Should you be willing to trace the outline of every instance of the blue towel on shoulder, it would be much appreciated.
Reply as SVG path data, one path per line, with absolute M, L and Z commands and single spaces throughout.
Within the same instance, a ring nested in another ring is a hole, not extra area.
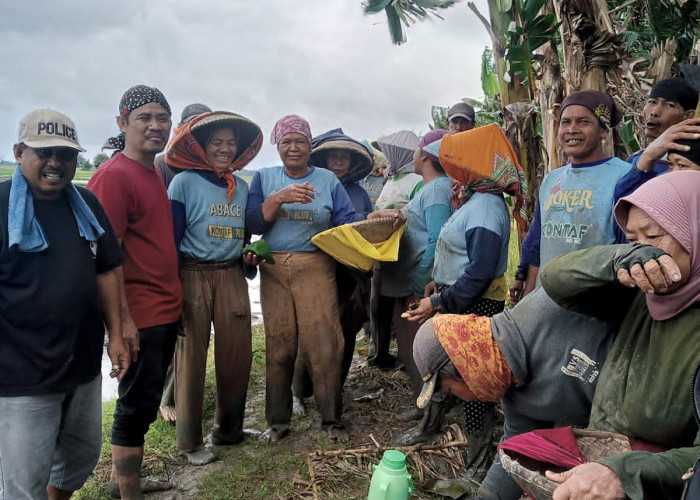
M 33 198 L 26 180 L 20 171 L 22 167 L 18 166 L 15 171 L 10 189 L 8 213 L 8 225 L 9 247 L 17 246 L 20 252 L 40 252 L 49 247 L 41 227 L 34 215 Z M 69 183 L 65 190 L 66 195 L 77 224 L 80 236 L 91 242 L 97 241 L 104 233 L 104 229 L 100 225 L 89 207 L 73 184 Z

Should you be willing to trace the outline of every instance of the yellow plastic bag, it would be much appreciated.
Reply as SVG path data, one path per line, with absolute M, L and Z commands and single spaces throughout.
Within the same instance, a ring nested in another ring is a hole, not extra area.
M 349 225 L 342 225 L 317 234 L 310 240 L 313 244 L 342 264 L 365 271 L 370 271 L 376 261 L 398 261 L 399 242 L 405 229 L 405 224 L 399 228 L 385 241 L 373 244 L 364 239 L 356 230 Z

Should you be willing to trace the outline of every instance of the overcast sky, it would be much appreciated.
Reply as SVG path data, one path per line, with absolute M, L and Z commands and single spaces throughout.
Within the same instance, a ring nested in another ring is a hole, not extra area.
M 384 15 L 364 16 L 360 0 L 196 0 L 121 0 L 115 3 L 90 0 L 43 0 L 3 3 L 0 60 L 0 157 L 10 161 L 19 118 L 32 109 L 48 107 L 61 111 L 73 119 L 90 160 L 95 156 L 106 138 L 118 132 L 114 119 L 121 94 L 133 84 L 146 84 L 160 88 L 170 103 L 176 123 L 185 104 L 201 101 L 214 109 L 241 113 L 261 125 L 266 142 L 251 168 L 280 164 L 275 148 L 269 144 L 269 134 L 276 120 L 288 113 L 296 113 L 309 120 L 314 136 L 337 126 L 358 140 L 409 128 L 419 134 L 428 130 L 431 105 L 451 105 L 463 97 L 481 97 L 479 60 L 484 47 L 490 44 L 486 31 L 464 1 L 442 12 L 445 21 L 433 19 L 408 28 L 408 42 L 401 46 L 392 45 Z M 474 0 L 478 8 L 487 16 L 486 0 Z

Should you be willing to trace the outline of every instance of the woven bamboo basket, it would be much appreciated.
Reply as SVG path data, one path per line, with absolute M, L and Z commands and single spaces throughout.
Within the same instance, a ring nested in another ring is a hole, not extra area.
M 391 236 L 395 229 L 393 226 L 396 219 L 389 217 L 370 220 L 361 221 L 349 224 L 349 226 L 356 230 L 367 242 L 374 244 L 384 242 Z
M 565 470 L 521 455 L 513 451 L 500 449 L 499 456 L 502 464 L 508 473 L 529 496 L 535 500 L 551 500 L 554 491 L 558 485 L 544 477 L 545 470 L 551 470 L 555 472 L 561 472 Z M 573 433 L 584 457 L 589 461 L 594 461 L 609 456 L 631 451 L 628 439 L 623 435 L 608 432 L 579 429 L 574 429 Z

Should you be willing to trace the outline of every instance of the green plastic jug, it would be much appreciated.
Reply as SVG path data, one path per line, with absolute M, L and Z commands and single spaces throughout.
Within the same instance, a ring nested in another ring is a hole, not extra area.
M 407 500 L 410 493 L 413 493 L 414 487 L 411 475 L 407 473 L 405 462 L 405 456 L 402 452 L 395 450 L 386 450 L 379 465 L 373 465 L 373 474 L 369 489 L 368 500 Z

